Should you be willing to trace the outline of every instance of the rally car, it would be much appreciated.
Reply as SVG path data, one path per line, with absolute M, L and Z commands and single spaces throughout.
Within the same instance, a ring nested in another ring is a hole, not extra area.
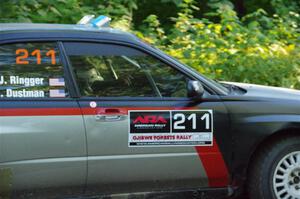
M 124 196 L 140 194 L 145 197 L 194 198 L 207 196 L 218 198 L 237 195 L 246 189 L 251 199 L 300 199 L 300 92 L 296 90 L 230 82 L 217 82 L 207 78 L 157 49 L 145 43 L 133 35 L 107 27 L 101 28 L 88 25 L 26 24 L 0 24 L 0 196 L 16 198 L 45 198 L 50 197 L 65 198 L 77 196 Z

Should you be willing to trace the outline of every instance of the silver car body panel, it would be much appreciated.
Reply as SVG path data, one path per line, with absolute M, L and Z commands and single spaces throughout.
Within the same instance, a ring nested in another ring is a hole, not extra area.
M 39 189 L 69 186 L 74 186 L 84 188 L 86 177 L 86 140 L 83 120 L 81 115 L 67 116 L 58 115 L 44 116 L 36 116 L 1 116 L 0 119 L 0 171 L 3 170 L 9 171 L 11 180 L 11 187 L 13 191 Z

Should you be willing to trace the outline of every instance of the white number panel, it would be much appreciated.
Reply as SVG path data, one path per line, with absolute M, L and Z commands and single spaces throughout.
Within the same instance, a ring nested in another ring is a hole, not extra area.
M 142 110 L 140 111 L 129 111 L 129 130 L 128 145 L 129 147 L 150 146 L 212 146 L 213 142 L 213 110 L 157 110 L 153 111 L 147 110 Z

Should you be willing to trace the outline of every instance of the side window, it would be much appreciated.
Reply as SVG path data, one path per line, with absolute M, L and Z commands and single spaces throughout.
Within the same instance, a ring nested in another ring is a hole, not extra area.
M 41 98 L 57 98 L 68 97 L 68 91 L 65 84 L 64 70 L 59 57 L 59 51 L 55 43 L 18 43 L 14 44 L 0 45 L 0 98 L 32 98 L 36 97 Z
M 67 54 L 72 65 L 80 91 L 82 96 L 113 97 L 119 97 L 123 96 L 134 97 L 187 97 L 187 78 L 176 70 L 153 57 L 135 49 L 123 46 L 106 44 L 82 43 L 73 43 L 69 42 L 64 44 L 66 49 Z
M 187 84 L 189 80 L 187 77 L 175 69 L 165 64 L 151 56 L 146 56 L 146 55 L 143 57 L 139 57 L 138 60 L 151 74 L 158 89 L 159 90 L 162 97 L 187 97 Z

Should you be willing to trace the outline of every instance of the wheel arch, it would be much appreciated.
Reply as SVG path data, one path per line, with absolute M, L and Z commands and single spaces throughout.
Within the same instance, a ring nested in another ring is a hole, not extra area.
M 290 127 L 281 129 L 267 136 L 260 141 L 253 149 L 250 154 L 250 156 L 247 163 L 246 173 L 247 177 L 250 170 L 252 162 L 254 162 L 255 159 L 262 150 L 264 148 L 268 145 L 277 140 L 284 137 L 291 136 L 300 136 L 300 126 L 298 127 Z

